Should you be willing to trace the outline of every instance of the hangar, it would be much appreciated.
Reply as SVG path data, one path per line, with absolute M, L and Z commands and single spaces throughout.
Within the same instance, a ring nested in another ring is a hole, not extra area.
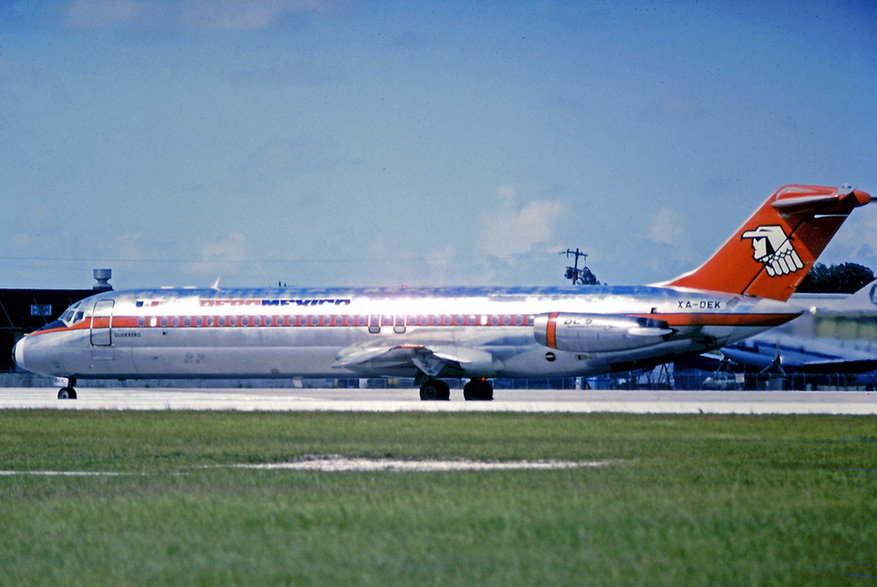
M 111 276 L 111 269 L 95 269 L 93 275 L 97 281 L 92 289 L 0 289 L 0 373 L 12 372 L 15 368 L 12 356 L 13 345 L 24 335 L 46 325 L 56 318 L 69 306 L 75 302 L 101 291 L 112 289 L 108 281 Z

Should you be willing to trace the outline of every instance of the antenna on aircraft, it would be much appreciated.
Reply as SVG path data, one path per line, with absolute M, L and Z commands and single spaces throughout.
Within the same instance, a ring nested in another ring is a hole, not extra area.
M 216 290 L 220 290 L 220 284 L 221 276 L 217 276 L 217 277 L 211 286 L 211 289 Z

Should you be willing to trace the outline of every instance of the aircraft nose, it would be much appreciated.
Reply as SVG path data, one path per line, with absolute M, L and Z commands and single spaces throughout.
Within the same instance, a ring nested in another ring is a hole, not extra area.
M 24 368 L 24 339 L 20 339 L 13 347 L 13 359 L 15 364 L 19 367 Z

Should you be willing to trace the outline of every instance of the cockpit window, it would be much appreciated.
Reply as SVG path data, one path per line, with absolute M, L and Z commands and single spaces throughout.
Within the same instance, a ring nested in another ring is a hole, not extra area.
M 83 301 L 78 301 L 72 305 L 60 316 L 59 320 L 63 322 L 65 325 L 69 326 L 83 319 L 84 315 L 83 311 L 79 309 Z

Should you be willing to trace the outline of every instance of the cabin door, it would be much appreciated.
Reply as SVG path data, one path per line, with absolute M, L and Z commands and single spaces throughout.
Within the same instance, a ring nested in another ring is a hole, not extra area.
M 112 320 L 114 304 L 114 300 L 110 299 L 101 299 L 96 302 L 92 312 L 90 338 L 92 345 L 98 347 L 105 347 L 111 345 L 112 335 Z

